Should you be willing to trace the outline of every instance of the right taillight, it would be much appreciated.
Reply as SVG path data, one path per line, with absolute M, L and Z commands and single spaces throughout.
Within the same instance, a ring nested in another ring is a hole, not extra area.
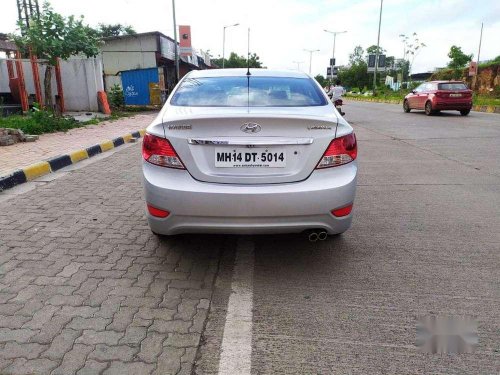
M 144 134 L 142 153 L 144 159 L 148 162 L 159 166 L 180 169 L 186 169 L 173 147 L 167 139 L 148 134 Z
M 357 155 L 357 144 L 355 135 L 356 134 L 352 133 L 345 136 L 340 137 L 333 140 L 331 142 L 317 166 L 317 169 L 333 167 L 342 165 L 350 162 L 356 159 Z

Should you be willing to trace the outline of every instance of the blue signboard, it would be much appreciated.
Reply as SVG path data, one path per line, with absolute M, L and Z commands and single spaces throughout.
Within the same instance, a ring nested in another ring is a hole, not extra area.
M 122 71 L 121 74 L 122 84 L 125 102 L 126 105 L 147 105 L 151 104 L 150 97 L 149 83 L 159 83 L 158 68 L 145 69 Z

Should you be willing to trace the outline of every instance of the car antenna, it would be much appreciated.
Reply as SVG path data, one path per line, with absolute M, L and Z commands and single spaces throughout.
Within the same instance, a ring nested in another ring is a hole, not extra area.
M 246 75 L 249 76 L 251 75 L 250 70 L 250 60 L 249 62 L 250 56 L 250 51 L 249 47 L 250 41 L 250 28 L 248 28 L 248 32 L 247 49 L 247 71 Z
M 247 50 L 247 74 L 246 72 L 247 80 L 247 109 L 249 112 L 250 91 L 249 82 L 251 74 L 250 71 L 250 61 L 249 63 L 250 53 L 249 47 L 250 39 L 250 28 L 248 28 Z

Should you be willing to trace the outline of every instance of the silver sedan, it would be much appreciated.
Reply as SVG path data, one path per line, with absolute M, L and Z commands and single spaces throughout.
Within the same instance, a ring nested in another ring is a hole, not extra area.
M 318 83 L 305 73 L 252 69 L 196 70 L 188 73 L 177 86 L 157 117 L 148 128 L 143 143 L 143 176 L 148 222 L 153 232 L 164 235 L 187 233 L 222 233 L 245 234 L 307 232 L 311 240 L 326 239 L 328 234 L 340 234 L 351 226 L 357 174 L 357 144 L 353 129 L 338 113 Z

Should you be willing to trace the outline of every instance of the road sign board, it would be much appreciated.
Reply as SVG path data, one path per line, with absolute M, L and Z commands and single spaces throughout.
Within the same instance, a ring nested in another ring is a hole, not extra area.
M 469 76 L 473 76 L 476 75 L 477 71 L 477 62 L 471 61 L 469 67 Z

